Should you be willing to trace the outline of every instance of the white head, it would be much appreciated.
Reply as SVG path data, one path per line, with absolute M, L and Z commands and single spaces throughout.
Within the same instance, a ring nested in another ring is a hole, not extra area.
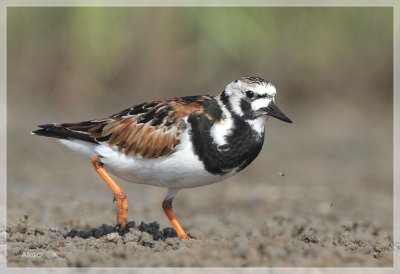
M 275 101 L 276 89 L 270 82 L 258 77 L 243 77 L 228 84 L 220 96 L 220 98 L 228 108 L 235 114 L 245 119 L 250 120 L 258 118 L 261 116 L 271 116 L 286 122 L 293 122 L 276 106 Z

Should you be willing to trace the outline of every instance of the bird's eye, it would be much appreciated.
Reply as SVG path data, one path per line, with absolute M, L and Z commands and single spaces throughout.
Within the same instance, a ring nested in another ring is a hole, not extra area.
M 247 90 L 246 93 L 247 98 L 251 99 L 252 98 L 254 97 L 254 92 L 250 90 Z

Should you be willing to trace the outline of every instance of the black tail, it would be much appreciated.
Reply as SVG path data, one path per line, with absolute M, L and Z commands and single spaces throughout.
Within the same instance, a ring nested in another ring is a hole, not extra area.
M 58 127 L 53 124 L 44 124 L 46 125 L 40 125 L 37 127 L 42 128 L 34 131 L 32 131 L 32 134 L 42 136 L 57 138 L 64 139 L 68 139 L 67 135 L 62 131 L 66 131 L 62 128 Z
M 41 125 L 37 126 L 42 129 L 40 129 L 32 131 L 32 134 L 42 136 L 55 138 L 62 139 L 77 139 L 97 144 L 98 142 L 87 134 L 80 132 L 73 131 L 68 128 L 61 125 L 53 124 L 44 124 L 46 125 Z

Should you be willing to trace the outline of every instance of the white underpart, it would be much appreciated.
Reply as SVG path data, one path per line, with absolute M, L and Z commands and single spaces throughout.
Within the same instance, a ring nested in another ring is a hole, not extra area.
M 231 176 L 236 172 L 231 172 L 225 175 L 213 175 L 206 171 L 203 164 L 194 153 L 188 132 L 188 129 L 181 135 L 181 143 L 176 147 L 176 151 L 169 156 L 151 159 L 141 159 L 131 156 L 127 156 L 106 143 L 96 144 L 86 142 L 78 140 L 59 140 L 63 145 L 80 154 L 87 157 L 100 156 L 106 170 L 124 180 L 136 183 L 166 187 L 172 190 L 178 190 L 182 188 L 189 188 L 201 186 L 217 182 Z
M 261 137 L 264 131 L 266 122 L 266 120 L 269 118 L 265 116 L 261 116 L 253 120 L 244 120 L 249 124 L 250 124 L 252 128 L 256 131 L 259 137 Z
M 231 119 L 231 114 L 223 104 L 219 98 L 217 98 L 217 101 L 222 111 L 222 119 L 219 121 L 214 123 L 214 124 L 211 128 L 210 133 L 213 140 L 218 146 L 221 146 L 227 143 L 226 136 L 230 135 L 232 131 L 233 125 L 233 119 Z
M 59 139 L 58 140 L 59 142 L 67 147 L 73 151 L 78 153 L 86 157 L 91 157 L 89 158 L 96 156 L 96 151 L 95 151 L 97 144 L 87 142 L 79 140 Z
M 172 155 L 151 159 L 141 159 L 131 156 L 127 156 L 106 143 L 96 144 L 86 142 L 78 140 L 60 140 L 60 142 L 72 150 L 87 157 L 92 157 L 96 155 L 100 155 L 105 168 L 112 174 L 131 182 L 166 187 L 172 190 L 178 190 L 182 188 L 188 188 L 202 186 L 220 181 L 231 176 L 237 172 L 233 171 L 225 175 L 214 175 L 206 171 L 203 164 L 194 153 L 192 144 L 190 141 L 189 128 L 181 135 L 181 143 L 176 147 L 176 151 Z
M 213 175 L 206 171 L 203 164 L 194 153 L 187 130 L 181 135 L 181 143 L 176 147 L 176 151 L 171 155 L 153 159 L 141 159 L 121 153 L 106 144 L 99 145 L 95 150 L 101 157 L 106 169 L 111 173 L 125 180 L 142 184 L 148 184 L 176 189 L 185 188 L 196 187 L 216 182 L 221 180 L 228 176 Z

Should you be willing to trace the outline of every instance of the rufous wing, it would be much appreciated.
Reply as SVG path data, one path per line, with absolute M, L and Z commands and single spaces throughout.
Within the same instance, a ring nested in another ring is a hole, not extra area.
M 155 127 L 151 125 L 152 121 L 145 123 L 138 123 L 139 116 L 133 116 L 114 121 L 109 123 L 103 128 L 102 137 L 108 136 L 108 142 L 110 146 L 116 146 L 120 152 L 124 154 L 141 158 L 155 158 L 167 155 L 171 153 L 176 145 L 179 144 L 179 134 L 178 125 L 174 125 L 167 128 L 165 127 Z

